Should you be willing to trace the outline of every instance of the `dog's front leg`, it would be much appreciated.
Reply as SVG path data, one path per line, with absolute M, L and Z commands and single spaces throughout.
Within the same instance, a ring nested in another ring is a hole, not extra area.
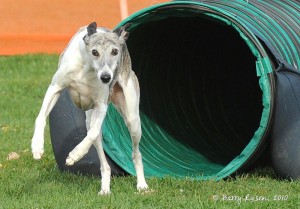
M 106 157 L 104 153 L 102 142 L 102 132 L 100 128 L 100 132 L 98 137 L 93 143 L 97 151 L 100 160 L 101 182 L 101 189 L 99 193 L 97 194 L 102 195 L 110 194 L 110 183 L 111 169 L 106 159 Z M 88 110 L 90 111 L 86 111 L 86 122 L 87 130 L 91 129 L 90 128 L 91 118 L 93 111 L 94 110 Z
M 91 119 L 87 119 L 90 125 L 88 130 L 87 135 L 69 154 L 68 158 L 66 160 L 66 165 L 72 165 L 79 160 L 87 153 L 93 143 L 95 146 L 99 156 L 101 167 L 101 177 L 102 179 L 100 195 L 109 194 L 110 192 L 110 182 L 111 170 L 108 164 L 103 150 L 102 141 L 102 137 L 101 128 L 107 109 L 107 104 L 102 103 L 97 105 L 96 105 L 94 109 L 92 110 Z M 87 113 L 87 117 L 89 117 L 88 115 Z
M 80 160 L 88 151 L 91 146 L 99 136 L 102 124 L 103 121 L 106 114 L 107 108 L 107 104 L 102 103 L 97 105 L 96 105 L 92 111 L 90 123 L 90 128 L 88 129 L 87 136 L 70 152 L 66 160 L 66 164 L 68 165 L 72 165 L 76 162 Z
M 36 119 L 35 123 L 35 127 L 34 134 L 32 140 L 31 145 L 33 156 L 33 158 L 37 160 L 41 158 L 44 152 L 44 130 L 46 123 L 46 119 L 59 97 L 62 88 L 56 84 L 51 84 L 48 88 L 44 98 L 42 106 L 40 111 Z

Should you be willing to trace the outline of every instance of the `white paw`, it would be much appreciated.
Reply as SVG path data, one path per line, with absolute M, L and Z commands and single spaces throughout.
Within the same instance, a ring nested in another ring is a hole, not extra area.
M 142 182 L 144 183 L 139 183 L 137 186 L 137 190 L 140 191 L 147 190 L 148 188 L 148 186 L 146 182 Z
M 76 160 L 71 159 L 73 158 L 67 157 L 66 162 L 65 164 L 69 166 L 70 166 L 74 165 L 75 161 Z
M 69 155 L 66 160 L 66 165 L 71 166 L 75 164 L 75 162 L 79 161 L 79 160 L 82 158 L 77 155 L 71 152 L 70 151 Z
M 66 160 L 66 165 L 72 165 L 80 160 L 88 151 L 90 147 L 91 146 L 85 146 L 87 145 L 83 144 L 83 141 L 75 147 L 69 154 Z
M 44 149 L 37 151 L 32 151 L 33 157 L 35 160 L 40 160 L 41 159 L 43 154 L 44 154 Z
M 39 160 L 41 159 L 43 154 L 44 154 L 44 139 L 38 140 L 37 138 L 33 138 L 32 141 L 31 146 L 33 157 L 35 160 Z
M 150 194 L 154 193 L 154 190 L 153 189 L 149 189 L 148 185 L 146 184 L 142 186 L 138 186 L 137 189 L 139 191 L 135 192 L 135 194 L 144 195 Z
M 70 166 L 74 165 L 74 163 L 78 162 L 84 155 L 84 153 L 79 152 L 79 150 L 76 146 L 69 154 L 66 160 L 66 165 Z
M 99 196 L 108 195 L 112 194 L 111 193 L 109 189 L 101 189 L 100 193 L 99 191 L 98 194 Z

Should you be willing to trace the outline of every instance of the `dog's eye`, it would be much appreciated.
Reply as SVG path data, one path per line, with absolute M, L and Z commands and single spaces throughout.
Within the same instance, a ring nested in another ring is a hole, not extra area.
M 98 51 L 94 49 L 93 51 L 92 49 L 92 54 L 95 56 L 99 56 L 99 55 Z
M 114 50 L 113 48 L 111 53 L 114 57 L 115 56 L 118 54 L 118 49 L 114 48 Z

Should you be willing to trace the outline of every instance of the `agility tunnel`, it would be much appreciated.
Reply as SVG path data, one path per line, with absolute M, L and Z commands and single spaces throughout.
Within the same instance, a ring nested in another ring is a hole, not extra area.
M 300 5 L 298 1 L 286 0 L 247 1 L 239 0 L 205 0 L 203 1 L 174 1 L 152 6 L 137 12 L 120 23 L 118 27 L 130 22 L 130 35 L 127 44 L 132 59 L 133 69 L 138 77 L 141 89 L 140 111 L 143 133 L 140 145 L 146 176 L 163 176 L 188 177 L 201 180 L 208 179 L 220 180 L 245 169 L 255 162 L 264 153 L 267 145 L 271 145 L 271 157 L 274 168 L 280 176 L 297 179 L 300 175 L 300 93 L 299 23 Z M 64 166 L 67 155 L 86 135 L 85 116 L 83 112 L 75 107 L 65 90 L 50 115 L 50 129 L 53 148 L 57 163 L 60 169 L 83 173 L 100 174 L 98 157 L 94 148 L 80 161 L 71 167 Z M 131 156 L 132 151 L 130 135 L 121 117 L 111 104 L 103 126 L 104 147 L 114 174 L 135 174 Z

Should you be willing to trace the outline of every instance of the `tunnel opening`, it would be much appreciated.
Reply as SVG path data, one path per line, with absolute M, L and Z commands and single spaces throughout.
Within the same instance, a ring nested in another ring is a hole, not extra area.
M 233 27 L 202 15 L 197 16 L 177 17 L 169 17 L 155 21 L 149 21 L 139 25 L 130 30 L 130 37 L 127 42 L 128 49 L 131 56 L 133 69 L 139 79 L 141 92 L 140 107 L 143 134 L 140 147 L 142 151 L 146 174 L 162 176 L 166 175 L 202 177 L 213 176 L 224 169 L 229 163 L 239 156 L 252 139 L 259 126 L 263 109 L 262 100 L 262 91 L 259 84 L 259 78 L 256 73 L 256 58 L 245 41 Z M 109 115 L 113 117 L 106 128 L 117 123 L 129 140 L 118 140 L 120 149 L 131 150 L 131 145 L 130 136 L 121 118 L 117 119 L 117 113 L 111 108 Z M 126 163 L 125 170 L 134 172 L 134 168 Z M 129 151 L 126 158 L 131 159 L 131 151 Z M 113 154 L 111 157 L 122 164 L 121 159 L 117 160 Z

